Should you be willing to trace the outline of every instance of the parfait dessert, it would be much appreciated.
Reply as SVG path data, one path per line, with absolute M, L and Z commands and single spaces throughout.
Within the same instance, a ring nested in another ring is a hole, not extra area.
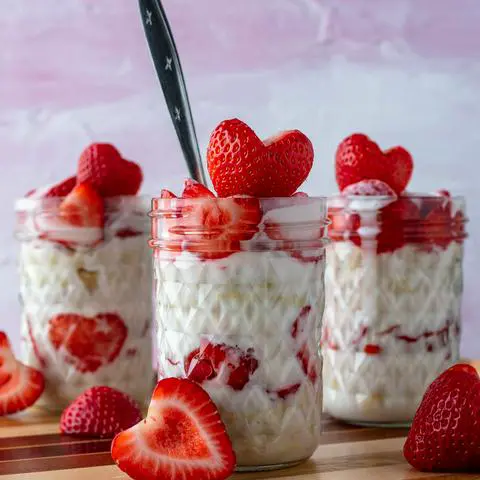
M 170 377 L 188 378 L 202 386 L 216 404 L 232 441 L 239 470 L 271 469 L 300 462 L 312 454 L 319 443 L 322 396 L 322 365 L 318 347 L 324 306 L 324 253 L 326 230 L 326 200 L 295 192 L 309 173 L 313 160 L 313 147 L 307 137 L 298 131 L 285 132 L 263 143 L 247 125 L 238 120 L 228 120 L 221 123 L 212 134 L 208 150 L 208 168 L 218 197 L 203 185 L 187 179 L 180 198 L 165 189 L 160 198 L 153 199 L 151 244 L 154 250 L 155 304 L 158 326 L 158 373 L 160 379 Z
M 446 191 L 430 194 L 412 194 L 405 191 L 413 171 L 413 159 L 405 149 L 397 147 L 384 152 L 365 135 L 355 134 L 343 141 L 336 154 L 336 175 L 341 194 L 329 200 L 330 232 L 331 244 L 327 247 L 326 304 L 321 345 L 324 357 L 324 409 L 337 418 L 355 423 L 407 424 L 411 421 L 427 387 L 438 375 L 459 359 L 463 245 L 465 237 L 465 204 L 463 198 L 450 196 Z
M 124 159 L 112 145 L 94 144 L 87 148 L 80 157 L 77 175 L 55 185 L 34 190 L 16 202 L 16 235 L 20 242 L 20 299 L 23 308 L 22 323 L 22 358 L 25 363 L 41 371 L 46 379 L 45 391 L 38 404 L 53 410 L 60 410 L 86 389 L 95 385 L 113 386 L 143 403 L 150 397 L 154 379 L 151 358 L 151 324 L 152 320 L 151 289 L 152 280 L 150 254 L 148 246 L 148 200 L 136 195 L 142 183 L 142 171 L 138 165 Z

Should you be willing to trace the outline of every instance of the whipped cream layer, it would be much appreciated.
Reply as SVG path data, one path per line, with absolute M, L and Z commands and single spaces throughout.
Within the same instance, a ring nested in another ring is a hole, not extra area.
M 20 293 L 23 306 L 22 339 L 23 360 L 43 372 L 46 379 L 46 390 L 41 400 L 46 407 L 59 410 L 92 385 L 108 385 L 128 393 L 143 405 L 147 402 L 153 386 L 151 327 L 152 316 L 151 295 L 151 263 L 146 234 L 126 238 L 114 237 L 91 248 L 67 248 L 54 242 L 36 239 L 24 241 L 20 248 Z M 87 340 L 98 347 L 91 349 Z
M 324 360 L 324 401 L 326 410 L 338 418 L 354 422 L 401 423 L 410 422 L 426 389 L 441 372 L 459 359 L 459 352 L 463 246 L 452 241 L 447 248 L 407 245 L 391 253 L 378 254 L 347 242 L 335 242 L 327 247 L 326 302 L 322 340 Z
M 229 383 L 229 370 L 228 361 L 221 366 L 217 376 L 212 375 L 201 383 L 217 405 L 231 437 L 240 467 L 282 464 L 300 461 L 310 456 L 319 444 L 322 395 L 321 362 L 318 347 L 324 303 L 324 259 L 314 262 L 304 262 L 291 257 L 287 252 L 239 252 L 221 260 L 203 261 L 185 252 L 170 261 L 160 254 L 155 257 L 156 296 L 155 303 L 158 325 L 158 364 L 160 377 L 184 377 L 188 375 L 189 358 L 196 349 L 209 348 L 204 345 L 219 345 L 234 352 L 231 362 L 241 361 L 246 352 L 257 361 L 245 379 L 246 383 L 240 387 L 232 387 Z

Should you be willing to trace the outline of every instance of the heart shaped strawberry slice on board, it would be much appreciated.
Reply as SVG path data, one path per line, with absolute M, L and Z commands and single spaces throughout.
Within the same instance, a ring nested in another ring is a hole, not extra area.
M 159 382 L 153 394 L 146 419 L 129 429 L 117 435 L 113 440 L 111 450 L 112 457 L 120 469 L 135 480 L 198 480 L 202 479 L 215 480 L 224 480 L 233 473 L 236 461 L 231 443 L 216 407 L 207 393 L 198 385 L 186 379 L 169 378 Z
M 480 472 L 480 378 L 475 368 L 467 364 L 458 364 L 445 371 L 429 386 L 416 413 L 404 447 L 404 456 L 410 464 L 419 470 L 429 472 Z
M 402 147 L 398 146 L 385 151 L 381 150 L 379 146 L 366 135 L 356 133 L 343 140 L 337 149 L 335 162 L 336 180 L 341 191 L 349 185 L 354 184 L 363 180 L 374 179 L 384 182 L 392 188 L 397 194 L 401 194 L 407 187 L 413 172 L 413 160 L 409 152 Z
M 4 332 L 0 332 L 0 416 L 12 414 L 25 409 L 34 404 L 43 392 L 44 388 L 44 378 L 41 372 L 25 365 L 17 360 L 14 356 L 7 336 Z
M 311 141 L 301 132 L 297 130 L 283 132 L 278 135 L 262 141 L 249 126 L 237 119 L 232 119 L 221 122 L 212 133 L 207 151 L 208 168 L 212 182 L 217 193 L 221 197 L 240 195 L 248 195 L 254 197 L 280 197 L 292 195 L 306 179 L 312 167 L 314 158 L 314 150 Z
M 75 367 L 80 372 L 94 372 L 104 365 L 111 364 L 118 356 L 126 339 L 128 331 L 126 326 L 122 319 L 115 313 L 107 313 L 99 314 L 94 317 L 86 317 L 79 314 L 58 314 L 50 319 L 48 337 L 55 350 L 64 355 L 64 360 Z

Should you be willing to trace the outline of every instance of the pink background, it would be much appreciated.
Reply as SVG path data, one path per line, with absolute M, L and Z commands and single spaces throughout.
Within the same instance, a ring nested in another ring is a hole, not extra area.
M 356 129 L 374 136 L 385 147 L 400 143 L 411 150 L 417 162 L 411 190 L 424 191 L 446 188 L 468 196 L 471 222 L 466 262 L 464 354 L 480 356 L 476 312 L 480 311 L 480 297 L 476 289 L 480 267 L 477 246 L 480 237 L 478 193 L 480 130 L 480 2 L 474 0 L 244 0 L 237 2 L 220 0 L 164 0 L 178 43 L 188 83 L 201 146 L 204 152 L 210 130 L 224 118 L 237 116 L 249 122 L 262 137 L 281 129 L 300 128 L 313 139 L 317 156 L 314 169 L 305 189 L 310 193 L 327 194 L 336 190 L 333 178 L 333 154 L 338 141 Z M 12 208 L 13 199 L 35 186 L 54 181 L 74 172 L 76 158 L 84 146 L 93 139 L 114 142 L 127 156 L 143 164 L 147 180 L 144 190 L 153 194 L 165 186 L 178 190 L 186 173 L 171 124 L 150 61 L 135 0 L 2 0 L 0 4 L 0 136 L 2 179 L 0 210 L 5 225 L 0 232 L 1 327 L 6 329 L 18 346 L 19 315 Z

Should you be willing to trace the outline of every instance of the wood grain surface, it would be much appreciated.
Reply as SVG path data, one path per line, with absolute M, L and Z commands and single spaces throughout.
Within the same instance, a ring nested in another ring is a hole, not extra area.
M 59 416 L 50 415 L 34 408 L 26 412 L 9 417 L 0 418 L 0 475 L 1 479 L 25 480 L 120 480 L 129 478 L 114 466 L 110 454 L 110 440 L 100 439 L 88 439 L 60 435 L 58 428 Z M 466 479 L 480 479 L 480 475 L 428 474 L 417 472 L 407 464 L 402 455 L 402 448 L 408 430 L 402 429 L 363 428 L 344 424 L 327 417 L 323 421 L 323 434 L 321 444 L 310 460 L 296 467 L 273 472 L 240 474 L 233 475 L 232 479 L 237 480 L 277 479 L 288 480 L 375 480 L 430 479 L 438 478 L 455 480 Z M 472 362 L 479 368 L 480 362 Z

